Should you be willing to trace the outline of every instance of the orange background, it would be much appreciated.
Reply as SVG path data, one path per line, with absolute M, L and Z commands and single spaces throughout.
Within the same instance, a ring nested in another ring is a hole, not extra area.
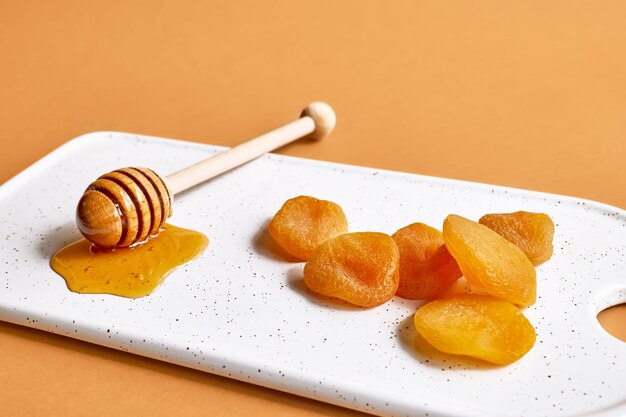
M 320 143 L 294 143 L 279 152 L 290 155 L 574 195 L 626 208 L 626 53 L 625 4 L 621 2 L 538 1 L 520 2 L 483 1 L 475 2 L 251 1 L 14 1 L 0 0 L 0 183 L 5 181 L 72 137 L 94 130 L 120 130 L 229 146 L 290 121 L 309 100 L 324 100 L 335 106 L 339 122 L 334 136 Z M 180 415 L 276 416 L 359 415 L 351 411 L 18 326 L 0 323 L 0 404 L 5 415 Z M 626 307 L 606 313 L 603 322 L 626 341 Z

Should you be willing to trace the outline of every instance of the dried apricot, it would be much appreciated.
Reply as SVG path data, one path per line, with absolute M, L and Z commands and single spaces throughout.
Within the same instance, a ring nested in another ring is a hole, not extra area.
M 345 234 L 328 240 L 320 245 L 312 254 L 304 269 L 304 282 L 311 290 L 320 294 L 341 299 L 362 307 L 371 307 L 379 305 L 391 299 L 397 290 L 399 278 L 398 273 L 399 251 L 393 239 L 384 233 L 372 232 L 358 232 Z
M 536 273 L 534 267 L 527 257 L 518 247 L 487 227 L 457 215 L 450 215 L 444 220 L 443 231 L 443 238 L 447 248 L 455 259 L 468 282 L 484 292 L 521 306 L 528 306 L 534 304 L 536 299 Z
M 496 214 L 487 214 L 480 219 L 479 223 L 485 225 L 516 245 L 523 251 L 534 265 L 538 265 L 550 259 L 553 253 L 554 224 L 549 216 L 543 213 L 536 213 L 521 211 L 512 213 Z
M 419 308 L 414 317 L 415 326 L 420 335 L 432 346 L 444 352 L 475 357 L 493 363 L 502 365 L 514 362 L 527 353 L 535 343 L 536 335 L 532 325 L 516 307 L 510 303 L 487 295 L 469 294 L 459 294 L 448 298 L 433 301 Z
M 451 286 L 462 274 L 456 262 L 452 257 L 445 246 L 441 232 L 423 223 L 413 223 L 397 231 L 392 236 L 400 251 L 399 276 L 399 285 L 396 294 L 404 298 L 413 299 L 428 299 L 433 298 L 441 294 Z
M 270 222 L 268 229 L 269 233 L 279 246 L 292 256 L 302 260 L 307 260 L 315 248 L 326 240 L 347 232 L 348 224 L 346 217 L 340 206 L 333 202 L 322 200 L 307 196 L 299 196 L 286 201 Z

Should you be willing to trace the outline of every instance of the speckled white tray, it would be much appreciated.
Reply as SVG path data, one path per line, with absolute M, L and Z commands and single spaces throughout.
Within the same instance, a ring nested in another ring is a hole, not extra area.
M 107 295 L 80 295 L 68 291 L 63 280 L 49 268 L 50 257 L 57 249 L 79 237 L 73 222 L 75 205 L 87 184 L 101 174 L 122 166 L 147 166 L 166 174 L 220 151 L 218 147 L 118 133 L 91 133 L 68 143 L 0 187 L 0 319 L 380 415 L 479 416 L 626 416 L 626 344 L 605 333 L 596 320 L 597 311 L 626 300 L 626 211 L 588 201 L 521 190 L 269 155 L 178 196 L 170 223 L 204 232 L 212 241 L 203 256 L 175 271 L 155 293 L 143 299 L 128 299 Z M 416 339 L 411 320 L 418 303 L 395 298 L 381 307 L 364 310 L 322 299 L 308 292 L 301 282 L 303 264 L 284 261 L 271 252 L 264 229 L 268 221 L 286 199 L 301 194 L 332 200 L 344 207 L 352 231 L 375 230 L 390 233 L 411 222 L 422 221 L 439 228 L 448 212 L 476 219 L 484 213 L 522 210 L 546 212 L 556 221 L 554 258 L 538 268 L 538 303 L 525 311 L 539 335 L 535 347 L 517 363 L 501 368 L 439 354 Z

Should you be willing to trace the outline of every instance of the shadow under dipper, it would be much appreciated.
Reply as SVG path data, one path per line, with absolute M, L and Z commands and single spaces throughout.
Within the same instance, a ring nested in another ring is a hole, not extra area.
M 71 243 L 80 240 L 82 236 L 73 222 L 69 222 L 60 226 L 50 229 L 43 235 L 38 248 L 41 255 L 46 258 L 50 258 L 61 249 Z

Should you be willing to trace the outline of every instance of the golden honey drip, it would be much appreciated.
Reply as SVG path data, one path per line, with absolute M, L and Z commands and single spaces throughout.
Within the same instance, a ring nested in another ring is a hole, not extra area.
M 169 272 L 200 255 L 208 245 L 208 237 L 198 232 L 166 224 L 159 235 L 136 247 L 120 248 L 110 251 L 104 251 L 93 248 L 91 242 L 82 239 L 63 248 L 54 255 L 51 261 L 51 268 L 64 278 L 69 289 L 74 292 L 86 294 L 103 293 L 132 298 L 138 298 L 148 295 L 161 284 Z

